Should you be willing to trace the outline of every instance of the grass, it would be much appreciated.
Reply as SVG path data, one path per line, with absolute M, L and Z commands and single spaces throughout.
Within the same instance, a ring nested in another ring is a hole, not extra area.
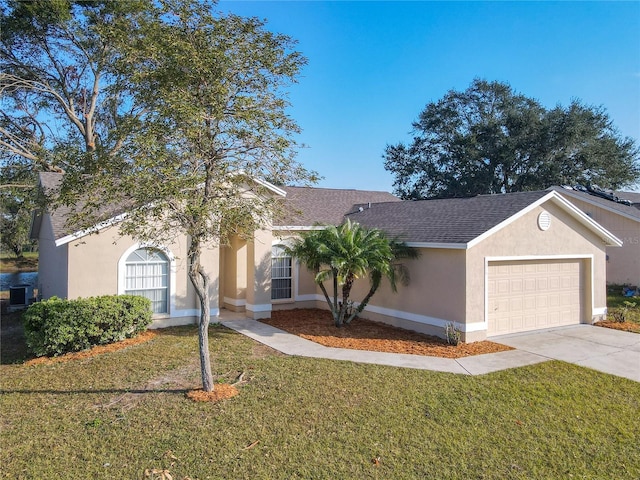
M 477 377 L 325 360 L 283 356 L 223 327 L 210 328 L 213 367 L 219 381 L 230 382 L 243 371 L 248 382 L 240 387 L 240 395 L 218 404 L 196 403 L 185 398 L 185 391 L 199 384 L 196 329 L 192 327 L 166 329 L 150 342 L 79 361 L 35 366 L 23 366 L 24 349 L 5 355 L 0 366 L 0 421 L 0 477 L 85 479 L 144 478 L 145 469 L 169 470 L 174 479 L 259 479 L 288 478 L 341 479 L 403 479 L 444 478 L 455 479 L 640 478 L 640 383 L 554 361 Z M 15 334 L 2 336 L 2 350 L 17 338 Z
M 38 252 L 25 252 L 22 258 L 19 259 L 11 254 L 3 253 L 0 256 L 0 272 L 5 273 L 28 272 L 37 271 L 38 267 Z

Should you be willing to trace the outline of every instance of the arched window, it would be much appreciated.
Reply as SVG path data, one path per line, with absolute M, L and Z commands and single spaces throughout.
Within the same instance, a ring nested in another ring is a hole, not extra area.
M 155 313 L 168 313 L 169 269 L 169 262 L 166 256 L 158 250 L 145 248 L 140 248 L 131 253 L 127 258 L 125 264 L 125 294 L 143 296 L 151 300 L 152 311 Z
M 282 245 L 273 245 L 272 250 L 271 275 L 271 296 L 272 300 L 292 299 L 292 260 L 291 256 L 287 255 Z

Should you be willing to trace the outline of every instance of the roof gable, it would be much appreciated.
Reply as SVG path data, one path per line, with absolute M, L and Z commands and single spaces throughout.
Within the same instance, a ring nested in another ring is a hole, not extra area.
M 412 245 L 419 246 L 450 248 L 470 248 L 517 219 L 534 208 L 548 201 L 552 201 L 569 213 L 587 227 L 602 236 L 609 245 L 621 245 L 621 241 L 555 192 L 541 191 L 493 195 L 482 195 L 465 198 L 442 199 L 375 204 L 368 208 L 349 214 L 349 218 L 369 227 L 378 228 Z
M 66 222 L 73 213 L 82 209 L 82 204 L 71 206 L 60 205 L 53 211 L 47 212 L 50 218 L 55 242 L 57 246 L 63 245 L 77 239 L 96 232 L 120 222 L 127 216 L 127 211 L 133 206 L 129 200 L 114 204 L 104 204 L 96 213 L 96 217 L 102 220 L 98 224 L 83 228 L 72 229 Z M 39 186 L 46 195 L 54 193 L 60 188 L 64 174 L 52 172 L 40 172 L 39 177 Z M 284 197 L 286 193 L 283 189 L 261 179 L 253 178 L 256 183 L 272 192 L 273 194 Z M 30 236 L 37 239 L 40 227 L 39 214 L 32 223 Z

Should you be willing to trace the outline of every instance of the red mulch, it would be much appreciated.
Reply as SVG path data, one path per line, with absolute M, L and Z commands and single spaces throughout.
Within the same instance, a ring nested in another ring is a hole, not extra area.
M 24 363 L 28 366 L 31 365 L 50 364 L 74 360 L 78 360 L 88 358 L 105 353 L 118 351 L 127 347 L 144 343 L 154 338 L 158 333 L 152 330 L 146 330 L 137 336 L 107 345 L 100 345 L 84 351 L 70 353 L 55 357 L 40 357 L 29 360 Z
M 238 394 L 239 392 L 235 386 L 227 384 L 216 384 L 213 391 L 207 392 L 201 389 L 191 390 L 186 393 L 187 398 L 189 398 L 194 401 L 201 402 L 215 402 L 230 398 Z
M 461 343 L 456 346 L 450 345 L 440 338 L 411 331 L 359 318 L 355 319 L 350 325 L 340 328 L 335 327 L 330 311 L 316 309 L 274 310 L 270 319 L 263 319 L 259 321 L 325 346 L 361 350 L 454 358 L 511 350 L 511 347 L 488 341 L 469 343 Z

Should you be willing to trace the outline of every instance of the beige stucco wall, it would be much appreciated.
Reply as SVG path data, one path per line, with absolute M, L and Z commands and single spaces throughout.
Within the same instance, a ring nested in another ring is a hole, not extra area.
M 237 237 L 233 237 L 226 246 L 222 247 L 221 251 L 223 258 L 224 268 L 222 272 L 222 288 L 223 304 L 224 308 L 235 311 L 244 311 L 246 302 L 247 276 L 247 245 L 245 241 Z
M 246 307 L 247 315 L 255 319 L 270 317 L 272 308 L 271 303 L 271 260 L 273 236 L 270 229 L 255 231 L 253 241 L 247 243 L 247 262 L 246 275 L 247 279 L 246 302 Z
M 607 249 L 607 282 L 613 284 L 625 284 L 640 285 L 640 222 L 587 202 L 571 197 L 564 197 L 624 242 L 622 247 L 611 247 Z
M 50 282 L 50 278 L 55 278 L 54 285 L 67 285 L 66 293 L 60 296 L 71 299 L 83 297 L 124 293 L 123 274 L 124 260 L 136 248 L 144 245 L 130 237 L 119 235 L 117 225 L 102 230 L 97 234 L 88 235 L 58 247 L 54 243 L 43 238 L 48 228 L 41 228 L 41 251 L 40 256 L 44 271 L 43 280 L 43 299 L 55 294 L 55 289 L 44 287 Z M 196 322 L 199 314 L 199 304 L 193 287 L 188 277 L 187 244 L 187 237 L 179 233 L 172 242 L 160 247 L 170 259 L 170 306 L 168 315 L 155 315 L 152 327 L 159 327 Z M 219 277 L 220 253 L 216 246 L 210 245 L 203 250 L 201 261 L 211 279 L 209 293 L 211 297 L 210 307 L 212 315 L 219 315 Z M 48 215 L 43 220 L 43 227 L 47 225 Z M 54 273 L 50 265 L 52 262 L 56 264 Z

